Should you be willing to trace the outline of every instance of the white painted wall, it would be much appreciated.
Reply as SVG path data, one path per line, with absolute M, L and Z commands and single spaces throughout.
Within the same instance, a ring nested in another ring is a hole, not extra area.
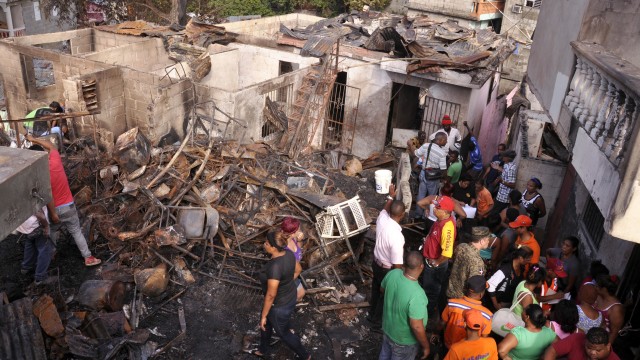
M 234 91 L 239 88 L 240 69 L 239 54 L 239 50 L 235 48 L 230 48 L 226 46 L 216 45 L 218 46 L 213 45 L 209 47 L 211 63 L 211 72 L 201 80 L 200 83 L 207 86 Z
M 584 14 L 589 1 L 579 0 L 557 0 L 555 1 L 544 1 L 542 4 L 529 59 L 528 72 L 529 83 L 543 106 L 550 114 L 555 124 L 558 122 L 561 102 L 565 96 L 573 70 L 575 60 L 570 43 L 578 38 Z
M 573 152 L 572 164 L 588 190 L 591 196 L 606 219 L 616 198 L 620 182 L 620 177 L 616 169 L 584 130 L 585 129 L 579 128 Z
M 237 58 L 239 73 L 237 89 L 242 89 L 274 78 L 279 77 L 280 61 L 284 61 L 298 64 L 300 69 L 308 67 L 318 62 L 318 59 L 314 57 L 303 57 L 298 54 L 286 51 L 281 51 L 274 49 L 236 43 L 231 43 L 229 47 L 238 50 L 238 58 Z

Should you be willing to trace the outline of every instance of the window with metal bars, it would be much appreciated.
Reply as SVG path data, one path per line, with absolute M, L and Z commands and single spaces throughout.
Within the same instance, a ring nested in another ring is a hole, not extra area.
M 592 197 L 589 197 L 581 220 L 585 230 L 589 236 L 595 249 L 599 249 L 602 240 L 604 235 L 604 223 L 605 219 Z
M 542 0 L 525 0 L 525 6 L 528 7 L 538 8 L 541 6 Z

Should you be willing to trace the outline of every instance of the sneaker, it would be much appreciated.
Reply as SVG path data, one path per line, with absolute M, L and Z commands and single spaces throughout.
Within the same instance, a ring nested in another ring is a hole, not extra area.
M 88 256 L 90 257 L 85 258 L 85 266 L 87 266 L 87 267 L 99 265 L 101 262 L 101 260 L 92 256 Z
M 30 271 L 31 273 L 32 269 L 28 269 L 20 268 L 22 269 L 20 271 L 22 275 L 26 275 L 29 274 Z

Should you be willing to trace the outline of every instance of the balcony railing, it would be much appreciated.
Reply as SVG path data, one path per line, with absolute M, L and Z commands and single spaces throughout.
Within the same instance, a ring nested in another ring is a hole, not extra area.
M 12 31 L 14 31 L 14 37 L 24 36 L 25 34 L 25 27 L 20 27 L 22 28 L 16 28 Z M 7 29 L 0 28 L 0 39 L 3 38 L 9 38 L 10 36 L 10 31 Z
M 624 157 L 627 145 L 640 112 L 638 91 L 640 87 L 640 79 L 636 74 L 640 73 L 638 68 L 608 51 L 599 45 L 575 42 L 571 43 L 577 56 L 577 61 L 574 75 L 570 85 L 570 90 L 564 99 L 564 103 L 586 132 L 615 166 L 619 166 Z

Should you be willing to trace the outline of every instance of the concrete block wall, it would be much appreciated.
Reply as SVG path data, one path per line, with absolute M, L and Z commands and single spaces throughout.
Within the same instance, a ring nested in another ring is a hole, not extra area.
M 103 63 L 124 66 L 141 71 L 150 72 L 163 68 L 174 63 L 173 61 L 169 59 L 161 40 L 157 38 L 147 39 L 148 40 L 133 43 L 129 43 L 88 54 L 84 58 Z
M 122 69 L 115 67 L 82 76 L 77 78 L 81 82 L 95 80 L 97 85 L 96 90 L 99 104 L 100 114 L 95 115 L 95 119 L 97 126 L 110 132 L 116 137 L 123 133 L 127 130 L 126 123 L 126 113 L 124 95 L 124 83 L 122 75 Z M 93 131 L 93 123 L 90 124 L 82 123 L 90 126 Z M 80 94 L 79 102 L 83 102 Z
M 76 32 L 78 36 L 70 39 L 70 49 L 72 55 L 79 55 L 87 53 L 93 52 L 93 29 L 83 29 Z
M 94 52 L 102 51 L 111 48 L 126 45 L 131 43 L 144 42 L 150 39 L 146 37 L 127 35 L 123 35 L 94 29 L 93 34 Z
M 110 66 L 79 58 L 46 50 L 41 48 L 0 42 L 0 51 L 3 55 L 2 64 L 0 68 L 0 74 L 4 80 L 5 86 L 5 94 L 7 98 L 7 107 L 11 118 L 19 118 L 25 115 L 34 108 L 48 105 L 52 100 L 61 101 L 64 97 L 64 89 L 63 80 L 70 77 L 82 75 L 109 68 Z M 32 57 L 52 61 L 55 84 L 39 89 L 30 80 L 28 74 L 23 76 L 23 66 L 23 58 L 26 66 L 30 64 Z M 42 35 L 48 41 L 47 35 Z M 33 41 L 35 36 L 28 40 Z
M 299 27 L 305 27 L 318 21 L 323 19 L 323 18 L 305 14 L 294 14 L 268 17 L 257 19 L 221 24 L 227 31 L 257 38 L 268 39 L 275 39 L 279 31 L 279 27 L 281 23 L 290 28 Z
M 235 92 L 207 86 L 200 84 L 195 84 L 196 92 L 196 103 L 203 105 L 197 109 L 197 113 L 210 117 L 211 115 L 211 104 L 206 103 L 212 101 L 219 110 L 215 110 L 213 115 L 216 120 L 214 131 L 216 132 L 216 136 L 222 137 L 226 127 L 226 139 L 240 139 L 244 132 L 244 128 L 234 122 L 229 120 L 228 116 L 235 117 L 235 109 L 236 101 Z M 243 122 L 246 119 L 238 119 Z M 229 123 L 228 128 L 225 123 Z
M 156 143 L 173 129 L 179 138 L 183 138 L 185 133 L 194 103 L 195 97 L 193 83 L 188 78 L 179 82 L 162 87 L 157 90 L 157 95 L 148 106 L 151 112 L 151 130 L 150 139 L 152 143 Z
M 152 113 L 148 106 L 158 94 L 158 83 L 155 76 L 144 72 L 131 69 L 123 69 L 125 106 L 127 129 L 138 127 L 144 134 L 150 138 L 155 137 L 156 131 L 152 123 Z

